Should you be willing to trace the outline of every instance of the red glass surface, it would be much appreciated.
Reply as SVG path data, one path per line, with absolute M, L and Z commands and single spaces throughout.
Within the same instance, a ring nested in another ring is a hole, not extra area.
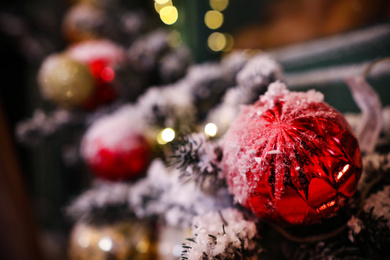
M 236 200 L 255 213 L 258 217 L 284 224 L 307 224 L 319 222 L 323 219 L 334 215 L 339 209 L 345 205 L 354 192 L 361 173 L 361 156 L 357 141 L 348 124 L 340 113 L 323 102 L 301 102 L 291 99 L 282 99 L 275 102 L 273 106 L 267 110 L 258 114 L 254 113 L 256 108 L 264 105 L 259 101 L 243 111 L 227 133 L 223 161 L 226 176 L 230 191 L 235 195 Z
M 133 179 L 144 173 L 150 161 L 151 150 L 149 145 L 143 137 L 138 135 L 131 135 L 117 147 L 113 148 L 102 145 L 98 151 L 95 157 L 92 158 L 87 162 L 95 175 L 101 178 L 111 180 Z
M 114 87 L 111 83 L 115 78 L 115 73 L 113 69 L 108 65 L 108 61 L 100 59 L 98 59 L 89 63 L 90 71 L 95 80 L 95 89 L 91 97 L 84 103 L 83 107 L 90 110 L 94 109 L 100 105 L 109 103 L 116 98 L 118 93 Z

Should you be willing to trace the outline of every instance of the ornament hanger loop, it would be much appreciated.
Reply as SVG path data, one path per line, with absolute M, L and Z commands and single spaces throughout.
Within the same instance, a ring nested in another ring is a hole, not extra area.
M 375 61 L 374 61 L 367 66 L 365 70 L 363 70 L 362 75 L 365 79 L 366 78 L 368 77 L 370 73 L 376 65 L 383 63 L 390 62 L 390 57 L 387 57 L 379 59 Z

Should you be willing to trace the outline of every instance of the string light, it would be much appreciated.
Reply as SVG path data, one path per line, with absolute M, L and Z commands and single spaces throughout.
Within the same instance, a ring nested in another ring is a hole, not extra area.
M 209 0 L 210 5 L 213 10 L 207 11 L 204 18 L 205 23 L 208 28 L 214 30 L 219 28 L 223 25 L 224 17 L 221 11 L 225 10 L 229 4 L 229 0 Z M 234 41 L 233 37 L 229 34 L 219 32 L 215 32 L 208 36 L 207 44 L 210 50 L 217 52 L 223 51 L 228 52 L 232 50 L 234 45 Z
M 160 132 L 157 136 L 157 142 L 162 145 L 163 145 L 174 140 L 175 136 L 175 131 L 171 128 L 166 128 Z
M 210 123 L 206 124 L 206 125 L 204 129 L 205 134 L 208 136 L 212 137 L 216 136 L 218 130 L 217 126 L 213 123 Z
M 102 250 L 107 252 L 111 250 L 112 248 L 113 243 L 111 239 L 109 237 L 105 237 L 103 238 L 99 241 L 98 245 Z
M 212 9 L 219 11 L 223 11 L 228 6 L 229 2 L 228 0 L 210 0 L 210 5 Z
M 207 11 L 204 18 L 204 21 L 207 27 L 211 29 L 216 29 L 222 26 L 224 19 L 223 15 L 221 12 L 217 11 Z
M 160 13 L 160 12 L 164 7 L 173 6 L 173 4 L 171 0 L 164 1 L 162 0 L 155 0 L 154 6 L 156 11 L 158 12 L 156 13 Z
M 208 47 L 213 51 L 217 52 L 222 51 L 226 46 L 226 42 L 227 44 L 226 38 L 224 34 L 219 32 L 213 32 L 208 38 Z
M 178 17 L 178 12 L 176 7 L 174 6 L 166 6 L 160 10 L 160 18 L 165 24 L 169 25 L 173 24 L 177 21 Z
M 171 0 L 155 0 L 156 3 L 161 5 L 165 4 Z
M 225 52 L 229 52 L 233 49 L 234 45 L 234 39 L 232 35 L 227 33 L 224 34 L 226 39 L 226 44 L 223 50 Z

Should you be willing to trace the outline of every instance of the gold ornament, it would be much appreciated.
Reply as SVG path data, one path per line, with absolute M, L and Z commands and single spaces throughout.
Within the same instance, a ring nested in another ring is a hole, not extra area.
M 62 22 L 62 29 L 65 37 L 69 42 L 74 43 L 80 42 L 93 39 L 99 38 L 101 28 L 105 22 L 104 13 L 102 9 L 98 7 L 96 1 L 83 1 L 73 6 L 69 9 L 67 11 Z
M 191 229 L 187 229 L 176 227 L 165 226 L 161 227 L 158 236 L 157 251 L 159 260 L 175 260 L 179 259 L 182 253 L 183 249 L 182 245 L 186 238 L 192 237 Z
M 82 104 L 86 99 L 90 97 L 94 89 L 94 80 L 87 67 L 86 66 L 63 55 L 52 55 L 46 58 L 41 67 L 39 72 L 38 79 L 42 96 L 47 99 L 66 108 L 70 108 Z
M 149 260 L 156 259 L 155 250 L 155 246 L 151 238 L 151 228 L 145 223 L 134 219 L 134 223 L 130 221 L 117 223 L 113 225 L 109 224 L 101 226 L 96 226 L 83 223 L 77 223 L 74 227 L 70 236 L 69 249 L 69 260 L 104 260 L 108 259 L 117 260 L 126 260 L 130 259 L 145 260 Z

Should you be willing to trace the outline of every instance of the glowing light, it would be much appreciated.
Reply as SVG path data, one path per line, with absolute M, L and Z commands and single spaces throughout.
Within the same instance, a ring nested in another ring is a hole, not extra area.
M 89 235 L 85 234 L 82 234 L 78 239 L 77 241 L 80 246 L 84 248 L 87 248 L 90 244 L 90 239 Z
M 348 170 L 349 170 L 350 166 L 349 164 L 346 164 L 341 171 L 339 171 L 336 177 L 336 182 L 340 181 L 340 180 Z
M 115 77 L 115 73 L 113 69 L 109 67 L 104 67 L 106 68 L 103 68 L 100 74 L 101 78 L 104 82 L 108 83 L 112 82 Z
M 216 125 L 213 123 L 210 123 L 206 124 L 206 125 L 204 129 L 205 134 L 211 137 L 214 137 L 217 133 L 218 129 Z
M 210 0 L 210 5 L 212 9 L 219 11 L 223 11 L 228 5 L 229 4 L 229 0 Z
M 173 24 L 177 21 L 178 17 L 178 12 L 176 7 L 172 6 L 166 6 L 160 10 L 160 18 L 165 24 L 169 25 Z
M 106 237 L 102 238 L 98 243 L 98 247 L 99 245 L 100 249 L 107 252 L 111 250 L 112 248 L 113 243 L 111 239 L 109 237 Z
M 224 19 L 223 14 L 217 11 L 209 11 L 205 13 L 204 21 L 207 27 L 211 29 L 216 29 L 220 27 L 223 23 Z
M 229 52 L 233 49 L 234 45 L 234 39 L 232 35 L 226 33 L 224 34 L 226 39 L 226 44 L 223 50 L 225 52 Z
M 175 138 L 175 134 L 174 130 L 170 128 L 167 128 L 163 130 L 157 135 L 157 142 L 162 145 L 166 144 L 166 143 L 170 142 Z
M 224 34 L 217 32 L 213 32 L 208 38 L 208 46 L 211 50 L 216 52 L 221 51 L 226 47 L 226 38 Z
M 161 5 L 165 4 L 170 0 L 155 0 L 156 3 Z
M 70 98 L 73 96 L 73 92 L 70 90 L 69 89 L 66 93 L 66 95 L 69 99 Z
M 178 31 L 172 31 L 168 36 L 168 44 L 172 47 L 177 47 L 181 45 L 182 44 L 182 40 L 181 35 Z
M 147 241 L 143 240 L 142 240 L 137 244 L 136 248 L 138 252 L 143 253 L 147 253 L 149 248 L 149 245 Z
M 175 134 L 174 130 L 170 128 L 167 128 L 162 131 L 162 137 L 166 142 L 170 142 L 175 138 Z
M 172 1 L 170 0 L 166 1 L 164 2 L 166 3 L 159 3 L 164 1 L 155 1 L 154 5 L 155 9 L 159 14 L 160 12 L 164 7 L 173 6 Z

